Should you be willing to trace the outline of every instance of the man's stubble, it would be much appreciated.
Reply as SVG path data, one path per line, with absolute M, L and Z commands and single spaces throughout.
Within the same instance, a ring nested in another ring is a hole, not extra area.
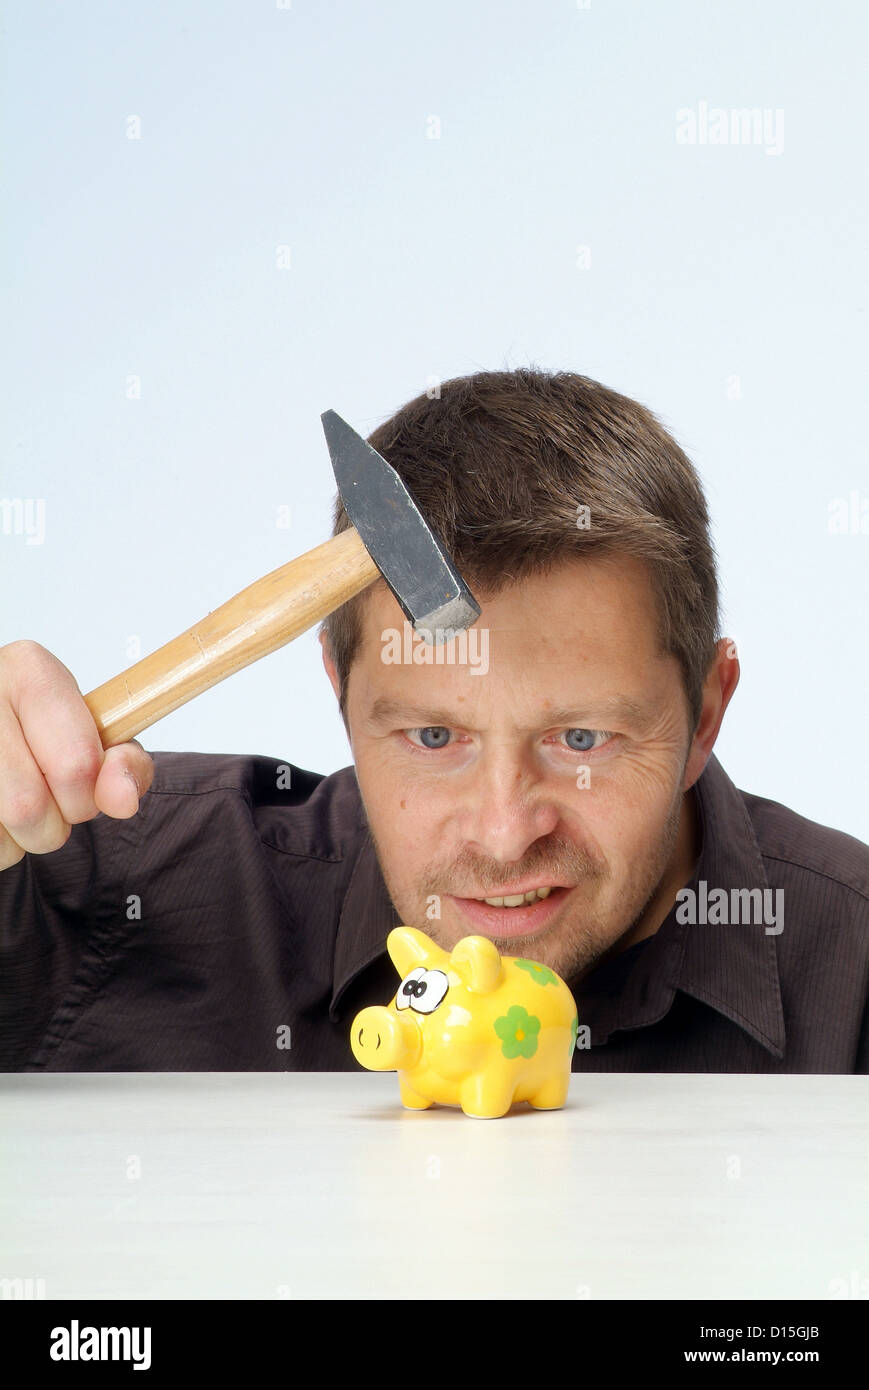
M 575 982 L 595 968 L 605 956 L 618 954 L 621 944 L 642 920 L 665 879 L 679 835 L 683 793 L 679 790 L 672 801 L 661 834 L 638 872 L 617 895 L 615 908 L 603 913 L 597 905 L 570 904 L 545 931 L 529 935 L 491 938 L 502 954 L 533 959 L 552 968 L 566 980 Z M 474 931 L 429 915 L 432 898 L 437 905 L 446 893 L 466 894 L 471 885 L 478 890 L 473 896 L 485 895 L 487 881 L 494 886 L 505 877 L 504 866 L 484 864 L 478 857 L 461 854 L 445 871 L 433 870 L 430 881 L 416 894 L 403 893 L 389 869 L 366 814 L 366 824 L 391 901 L 404 924 L 416 926 L 449 952 L 462 937 Z M 534 843 L 531 853 L 511 867 L 510 878 L 536 876 L 578 884 L 610 886 L 612 877 L 607 865 L 590 857 L 570 841 L 554 837 Z

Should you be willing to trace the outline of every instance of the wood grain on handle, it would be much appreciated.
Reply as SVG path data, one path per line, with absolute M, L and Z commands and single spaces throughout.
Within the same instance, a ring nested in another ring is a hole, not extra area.
M 373 582 L 381 574 L 353 526 L 248 586 L 184 633 L 83 697 L 98 727 L 104 748 L 123 743 L 215 684 L 293 639 Z

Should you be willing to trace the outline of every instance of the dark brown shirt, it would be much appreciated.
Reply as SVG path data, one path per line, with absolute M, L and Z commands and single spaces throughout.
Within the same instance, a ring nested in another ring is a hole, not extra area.
M 154 782 L 133 819 L 119 822 L 103 816 L 75 827 L 66 845 L 50 855 L 29 855 L 0 874 L 0 1069 L 19 1071 L 212 1070 L 358 1070 L 347 1043 L 352 1017 L 364 1004 L 388 1002 L 399 982 L 385 951 L 385 936 L 397 921 L 370 840 L 353 767 L 325 777 L 265 757 L 156 752 Z M 798 1072 L 869 1072 L 869 847 L 847 834 L 815 824 L 777 803 L 737 790 L 713 755 L 695 787 L 701 849 L 690 888 L 697 891 L 695 924 L 680 900 L 653 936 L 609 958 L 573 987 L 581 1029 L 573 1064 L 575 1071 Z M 729 905 L 717 924 L 710 906 L 716 888 Z M 760 889 L 736 921 L 740 890 Z

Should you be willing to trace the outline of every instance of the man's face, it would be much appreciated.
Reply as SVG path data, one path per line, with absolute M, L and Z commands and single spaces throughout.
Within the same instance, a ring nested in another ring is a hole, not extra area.
M 688 711 L 677 662 L 657 653 L 654 599 L 643 563 L 621 558 L 571 560 L 546 575 L 523 580 L 490 597 L 477 593 L 483 613 L 474 626 L 488 630 L 488 671 L 471 664 L 384 662 L 384 632 L 404 629 L 405 618 L 385 584 L 377 582 L 365 597 L 363 640 L 348 677 L 346 709 L 348 729 L 362 798 L 385 883 L 403 923 L 417 926 L 448 950 L 467 934 L 488 935 L 504 953 L 529 957 L 549 965 L 567 979 L 587 970 L 620 939 L 642 935 L 644 914 L 686 881 L 678 856 L 687 843 L 682 794 L 690 742 Z M 488 905 L 482 899 L 517 895 L 537 888 L 552 889 L 544 898 L 524 906 Z M 449 643 L 460 657 L 460 638 Z

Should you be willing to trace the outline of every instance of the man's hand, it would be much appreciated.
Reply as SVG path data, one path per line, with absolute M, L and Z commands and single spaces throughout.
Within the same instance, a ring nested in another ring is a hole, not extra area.
M 104 750 L 94 721 L 70 670 L 37 642 L 21 639 L 0 648 L 0 871 L 20 861 L 26 853 L 46 853 L 60 848 L 68 840 L 72 825 L 92 819 L 100 812 L 114 818 L 129 818 L 138 811 L 140 799 L 152 784 L 154 769 L 150 755 L 135 740 Z

